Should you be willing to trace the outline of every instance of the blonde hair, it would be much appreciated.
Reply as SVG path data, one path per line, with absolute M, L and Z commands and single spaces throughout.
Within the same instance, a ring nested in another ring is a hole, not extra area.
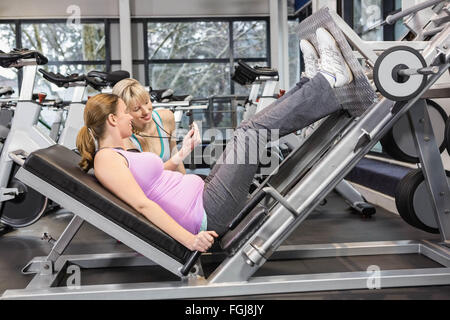
M 136 80 L 131 78 L 127 78 L 120 81 L 113 87 L 112 93 L 118 96 L 124 101 L 127 106 L 128 110 L 138 105 L 147 104 L 150 100 L 150 95 L 148 91 Z
M 127 78 L 120 81 L 113 87 L 112 93 L 118 96 L 124 101 L 127 106 L 127 110 L 129 111 L 136 106 L 146 104 L 150 101 L 150 94 L 140 82 L 136 80 L 131 78 Z M 146 139 L 139 139 L 140 143 L 144 151 L 150 151 L 150 142 Z M 141 132 L 136 126 L 133 121 L 133 133 L 139 136 Z
M 84 112 L 84 122 L 85 124 L 78 133 L 76 141 L 76 145 L 82 157 L 79 165 L 83 171 L 87 172 L 91 168 L 93 167 L 93 163 L 96 150 L 96 140 L 98 141 L 104 135 L 106 126 L 106 121 L 110 113 L 111 114 L 115 114 L 117 110 L 117 106 L 119 99 L 118 95 L 102 93 L 88 99 Z

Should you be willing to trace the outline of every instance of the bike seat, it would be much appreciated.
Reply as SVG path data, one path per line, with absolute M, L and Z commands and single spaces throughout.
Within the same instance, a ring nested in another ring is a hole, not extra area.
M 232 76 L 232 80 L 242 85 L 249 85 L 253 83 L 256 79 L 256 77 L 251 75 L 252 74 L 247 74 L 240 69 L 236 67 L 235 70 L 235 71 Z
M 252 67 L 239 59 L 238 64 L 235 68 L 234 74 L 232 76 L 232 80 L 242 85 L 248 85 L 253 83 L 257 78 L 261 76 L 274 77 L 278 77 L 278 72 L 276 69 L 272 69 L 267 67 L 262 67 L 258 66 Z
M 171 99 L 173 101 L 189 101 L 193 100 L 193 96 L 189 95 L 182 95 L 178 96 L 172 96 Z
M 171 89 L 159 89 L 155 90 L 151 88 L 150 89 L 150 96 L 152 100 L 152 101 L 161 102 L 167 102 L 170 100 L 173 95 L 174 91 Z M 167 100 L 168 101 L 163 101 L 163 100 Z
M 121 70 L 110 72 L 103 72 L 94 70 L 89 72 L 86 77 L 87 83 L 97 90 L 100 90 L 105 87 L 114 86 L 118 82 L 126 78 L 131 77 L 128 71 Z
M 14 92 L 13 88 L 9 86 L 3 86 L 1 87 L 0 88 L 0 97 L 4 96 L 8 96 L 13 94 Z
M 238 63 L 238 67 L 242 67 L 245 71 L 252 74 L 256 77 L 260 76 L 277 77 L 278 73 L 277 69 L 273 69 L 268 67 L 264 67 L 258 66 L 252 67 L 243 61 L 239 60 Z
M 47 71 L 43 69 L 39 69 L 39 72 L 42 73 L 43 77 L 50 82 L 51 82 L 55 84 L 59 87 L 65 87 L 65 88 L 69 87 L 69 84 L 72 83 L 76 82 L 85 81 L 85 76 L 83 75 L 76 74 L 76 73 L 68 75 L 65 76 L 59 73 L 55 73 Z
M 24 59 L 35 59 L 37 65 L 43 65 L 48 63 L 48 59 L 38 51 L 26 49 L 14 49 L 12 52 L 6 53 L 0 50 L 0 66 L 5 68 L 14 67 L 20 68 L 23 66 L 14 66 L 18 61 Z

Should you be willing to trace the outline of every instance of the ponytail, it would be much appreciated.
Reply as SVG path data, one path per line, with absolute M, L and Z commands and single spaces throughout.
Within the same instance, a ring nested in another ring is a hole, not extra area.
M 95 146 L 95 142 L 94 138 L 87 127 L 83 126 L 79 132 L 77 136 L 76 143 L 77 148 L 82 158 L 79 165 L 84 172 L 89 171 L 93 167 L 93 163 L 96 150 Z
M 82 170 L 86 172 L 93 167 L 95 154 L 98 148 L 98 142 L 100 138 L 104 136 L 105 132 L 107 118 L 109 114 L 115 114 L 117 110 L 117 106 L 119 99 L 118 95 L 101 93 L 89 99 L 85 107 L 84 114 L 84 122 L 85 124 L 78 133 L 76 141 L 76 145 L 80 153 L 82 158 L 79 164 Z

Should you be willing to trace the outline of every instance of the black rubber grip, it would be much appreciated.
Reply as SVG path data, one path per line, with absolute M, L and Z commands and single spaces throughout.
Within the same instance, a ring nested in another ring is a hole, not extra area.
M 14 63 L 21 59 L 35 59 L 38 65 L 43 65 L 48 63 L 48 59 L 38 51 L 25 49 L 14 49 L 12 52 L 6 53 L 0 50 L 0 66 L 5 68 L 9 68 Z
M 65 76 L 59 73 L 57 73 L 49 72 L 41 68 L 40 67 L 39 71 L 47 81 L 51 82 L 55 84 L 59 87 L 68 87 L 69 83 L 76 82 L 80 82 L 85 81 L 85 77 L 84 75 L 80 75 L 75 73 L 70 75 Z
M 261 202 L 266 195 L 266 193 L 262 188 L 261 190 L 257 192 L 257 194 L 250 199 L 239 213 L 233 220 L 230 224 L 229 227 L 230 230 L 234 229 L 244 218 L 244 217 L 248 215 L 249 212 L 255 208 L 257 204 Z
M 180 272 L 183 276 L 186 276 L 195 264 L 200 257 L 201 256 L 201 252 L 199 251 L 194 251 L 189 257 L 187 261 L 181 269 Z
M 375 214 L 376 212 L 376 211 L 375 207 L 370 204 L 362 202 L 360 203 L 358 203 L 355 207 L 356 210 L 366 216 L 371 216 Z

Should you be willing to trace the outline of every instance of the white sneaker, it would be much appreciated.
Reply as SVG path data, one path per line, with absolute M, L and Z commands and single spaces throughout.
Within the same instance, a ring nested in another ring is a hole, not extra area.
M 341 87 L 353 81 L 353 77 L 352 73 L 341 52 L 335 39 L 328 31 L 323 28 L 318 28 L 316 31 L 317 40 L 319 44 L 320 60 L 320 69 L 335 76 L 336 80 L 334 87 Z
M 319 57 L 315 48 L 309 41 L 301 39 L 300 44 L 300 48 L 302 52 L 305 65 L 305 74 L 308 78 L 312 78 L 316 75 L 319 70 Z

